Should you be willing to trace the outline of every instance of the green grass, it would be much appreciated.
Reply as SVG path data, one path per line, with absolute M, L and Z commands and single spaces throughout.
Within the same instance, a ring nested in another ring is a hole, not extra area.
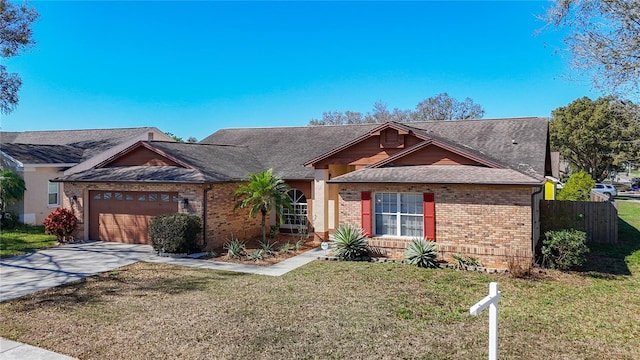
M 487 294 L 489 281 L 497 281 L 502 292 L 499 314 L 499 359 L 637 359 L 640 352 L 640 252 L 640 203 L 619 202 L 621 242 L 613 246 L 594 247 L 590 260 L 598 260 L 583 271 L 565 273 L 551 270 L 537 271 L 531 279 L 515 279 L 508 276 L 457 271 L 448 269 L 428 269 L 385 263 L 315 261 L 281 277 L 258 276 L 160 264 L 139 263 L 50 290 L 0 304 L 0 336 L 53 350 L 82 359 L 142 358 L 223 359 L 479 359 L 488 357 L 488 315 L 486 311 L 476 317 L 469 315 L 469 307 Z M 614 267 L 603 265 L 616 262 Z
M 54 246 L 56 243 L 56 239 L 54 235 L 45 235 L 43 226 L 22 226 L 15 229 L 9 230 L 0 230 L 0 258 L 12 257 Z

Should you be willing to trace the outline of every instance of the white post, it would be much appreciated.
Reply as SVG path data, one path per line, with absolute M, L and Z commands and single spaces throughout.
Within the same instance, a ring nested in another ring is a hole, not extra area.
M 489 360 L 497 360 L 498 356 L 498 308 L 497 304 L 499 299 L 498 284 L 497 282 L 491 282 L 489 288 L 489 296 L 496 299 L 492 301 L 489 307 Z
M 470 314 L 476 316 L 483 310 L 489 306 L 489 360 L 497 360 L 498 348 L 498 301 L 501 294 L 498 290 L 498 282 L 491 282 L 489 286 L 489 295 L 484 298 L 470 308 Z

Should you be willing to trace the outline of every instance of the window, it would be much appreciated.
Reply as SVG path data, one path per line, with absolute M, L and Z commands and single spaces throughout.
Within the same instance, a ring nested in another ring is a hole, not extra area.
M 423 194 L 403 193 L 376 193 L 374 196 L 374 223 L 375 235 L 405 236 L 410 237 L 421 237 L 424 235 Z
M 48 182 L 48 205 L 51 206 L 58 206 L 59 204 L 59 183 L 52 182 Z
M 307 202 L 306 197 L 302 191 L 295 189 L 291 189 L 293 190 L 289 190 L 288 195 L 291 200 L 291 209 L 283 208 L 283 215 L 284 221 L 281 227 L 286 228 L 297 229 L 301 227 L 306 228 L 307 224 L 307 213 L 308 215 Z

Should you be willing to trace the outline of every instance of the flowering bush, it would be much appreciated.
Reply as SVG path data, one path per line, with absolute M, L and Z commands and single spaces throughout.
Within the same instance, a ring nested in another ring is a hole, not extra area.
M 74 232 L 76 230 L 78 221 L 76 216 L 70 210 L 62 208 L 56 208 L 43 222 L 45 229 L 45 233 L 57 236 L 58 241 L 63 242 L 71 239 Z

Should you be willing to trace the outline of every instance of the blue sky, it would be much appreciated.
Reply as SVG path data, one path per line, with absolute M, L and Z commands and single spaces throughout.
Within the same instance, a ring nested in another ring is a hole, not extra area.
M 535 17 L 544 12 L 547 1 L 355 2 L 262 2 L 30 1 L 41 15 L 34 27 L 36 46 L 17 57 L 4 60 L 9 71 L 19 73 L 23 80 L 19 106 L 12 114 L 2 117 L 1 128 L 5 131 L 45 130 L 153 126 L 184 138 L 195 136 L 198 140 L 223 127 L 305 126 L 311 118 L 321 118 L 324 110 L 371 112 L 374 102 L 381 100 L 390 108 L 413 109 L 419 101 L 443 92 L 462 101 L 467 96 L 486 109 L 485 118 L 525 116 L 550 116 L 552 110 L 583 96 L 599 97 L 587 80 L 569 80 L 570 70 L 562 48 L 562 34 L 552 31 L 534 34 L 545 25 Z

